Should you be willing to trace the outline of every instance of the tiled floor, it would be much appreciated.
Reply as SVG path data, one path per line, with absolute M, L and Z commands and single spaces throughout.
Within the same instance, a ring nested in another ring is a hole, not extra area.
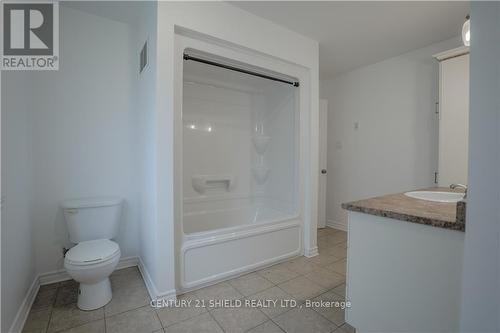
M 318 243 L 320 255 L 310 259 L 301 257 L 215 285 L 179 296 L 180 300 L 192 301 L 192 306 L 183 308 L 172 307 L 155 309 L 150 306 L 148 294 L 140 274 L 136 267 L 119 270 L 112 274 L 113 300 L 104 307 L 93 311 L 81 311 L 76 307 L 77 293 L 77 284 L 71 281 L 42 286 L 32 307 L 23 332 L 70 332 L 74 333 L 99 332 L 113 333 L 142 332 L 187 332 L 270 332 L 304 333 L 323 332 L 350 333 L 355 330 L 344 322 L 344 311 L 339 308 L 317 308 L 305 306 L 304 300 L 343 300 L 345 293 L 346 233 L 327 228 L 318 230 Z M 286 306 L 254 307 L 210 307 L 209 300 L 224 300 L 251 300 L 296 300 L 299 305 L 295 307 Z M 206 300 L 206 308 L 194 307 L 194 300 Z

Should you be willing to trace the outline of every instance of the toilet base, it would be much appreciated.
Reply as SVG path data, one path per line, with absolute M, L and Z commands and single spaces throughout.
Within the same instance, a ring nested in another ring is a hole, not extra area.
M 93 310 L 101 307 L 107 304 L 112 298 L 112 293 L 111 286 L 109 278 L 103 280 L 94 284 L 88 284 L 80 283 L 79 288 L 77 305 L 79 309 L 84 310 Z

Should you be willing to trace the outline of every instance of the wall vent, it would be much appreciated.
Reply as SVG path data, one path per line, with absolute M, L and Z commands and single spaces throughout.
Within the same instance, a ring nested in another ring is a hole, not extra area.
M 142 73 L 147 65 L 148 63 L 148 42 L 146 41 L 143 46 L 140 53 L 140 68 L 139 73 Z

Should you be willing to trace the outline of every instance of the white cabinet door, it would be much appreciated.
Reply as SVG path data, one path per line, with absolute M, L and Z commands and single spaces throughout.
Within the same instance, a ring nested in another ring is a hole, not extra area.
M 467 184 L 468 144 L 469 95 L 469 54 L 459 56 L 444 60 L 440 62 L 440 101 L 439 124 L 439 185 L 446 187 L 453 183 L 460 183 Z

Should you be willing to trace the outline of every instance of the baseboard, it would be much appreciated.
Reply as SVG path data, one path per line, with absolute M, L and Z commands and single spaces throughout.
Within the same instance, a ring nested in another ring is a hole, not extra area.
M 40 286 L 39 279 L 37 275 L 33 281 L 20 307 L 8 332 L 12 333 L 16 333 L 21 332 L 23 328 L 29 314 L 31 308 L 34 302 Z
M 317 245 L 316 247 L 304 250 L 304 256 L 310 258 L 317 256 L 319 254 Z
M 347 225 L 343 223 L 331 220 L 327 220 L 326 226 L 332 228 L 344 231 L 348 232 L 347 231 Z
M 38 277 L 40 285 L 44 285 L 69 280 L 72 278 L 68 274 L 65 269 L 61 269 L 54 271 L 40 274 Z M 139 257 L 124 257 L 126 258 L 121 258 L 116 268 L 116 270 L 135 266 L 138 266 L 139 261 Z
M 145 283 L 147 289 L 151 299 L 154 301 L 171 300 L 175 300 L 177 293 L 175 289 L 165 292 L 159 292 L 154 283 L 144 263 L 140 257 L 138 259 L 138 267 L 141 274 Z

